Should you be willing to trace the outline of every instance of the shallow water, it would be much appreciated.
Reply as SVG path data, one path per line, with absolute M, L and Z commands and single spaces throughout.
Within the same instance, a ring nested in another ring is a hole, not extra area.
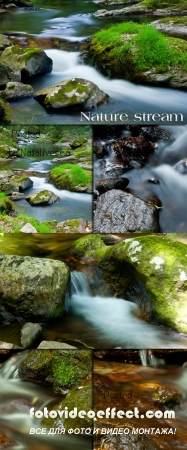
M 103 76 L 95 69 L 86 65 L 80 61 L 78 52 L 70 52 L 52 49 L 49 48 L 46 52 L 53 60 L 53 69 L 52 73 L 31 79 L 31 83 L 35 91 L 63 80 L 74 77 L 78 77 L 85 78 L 97 84 L 99 88 L 104 90 L 110 97 L 109 103 L 102 106 L 92 112 L 113 113 L 122 113 L 124 112 L 128 114 L 130 123 L 134 121 L 134 114 L 146 112 L 153 113 L 161 113 L 165 112 L 170 113 L 183 113 L 185 122 L 187 119 L 187 93 L 170 89 L 147 87 L 135 84 L 122 80 L 109 80 Z M 125 19 L 120 17 L 101 19 L 93 17 L 92 13 L 100 7 L 91 1 L 83 2 L 79 0 L 74 1 L 73 5 L 71 0 L 63 2 L 59 0 L 52 3 L 40 0 L 35 0 L 35 6 L 42 8 L 37 11 L 30 11 L 22 8 L 15 12 L 1 15 L 0 32 L 7 33 L 12 36 L 19 33 L 22 38 L 26 34 L 34 35 L 43 39 L 53 37 L 64 39 L 68 41 L 79 42 L 88 37 L 98 30 L 110 24 L 117 23 Z M 12 103 L 13 109 L 13 121 L 16 124 L 23 123 L 43 124 L 62 123 L 80 123 L 80 114 L 76 112 L 70 113 L 48 114 L 40 104 L 32 98 L 22 100 Z M 150 22 L 153 18 L 129 16 L 127 20 Z M 85 118 L 83 123 L 88 123 Z

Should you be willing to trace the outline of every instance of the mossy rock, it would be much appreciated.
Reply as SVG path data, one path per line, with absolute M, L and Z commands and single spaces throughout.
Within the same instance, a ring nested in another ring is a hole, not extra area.
M 0 123 L 4 123 L 8 124 L 11 123 L 11 109 L 9 104 L 5 101 L 0 98 Z
M 78 386 L 80 382 L 86 378 L 91 371 L 92 367 L 92 352 L 88 350 L 40 350 L 32 350 L 23 360 L 19 369 L 19 373 L 22 378 L 33 379 L 37 381 L 45 381 L 52 385 L 54 390 L 58 392 L 61 390 L 68 390 L 73 387 Z
M 0 62 L 6 65 L 11 68 L 21 71 L 22 77 L 27 77 L 48 72 L 51 72 L 52 68 L 52 60 L 46 55 L 44 51 L 39 48 L 25 48 L 14 45 L 5 49 L 0 56 Z
M 91 376 L 85 380 L 81 383 L 81 387 L 75 388 L 72 389 L 65 399 L 53 407 L 53 410 L 63 410 L 67 406 L 70 413 L 76 406 L 79 411 L 85 411 L 87 414 L 92 408 L 92 381 Z M 92 429 L 93 423 L 86 415 L 83 419 L 79 418 L 80 417 L 72 418 L 70 417 L 62 419 L 63 425 L 66 430 L 79 428 L 85 427 L 86 428 L 91 427 Z M 49 419 L 51 418 L 42 420 L 42 424 L 51 427 L 58 427 L 58 423 L 59 419 Z
M 65 263 L 48 259 L 37 258 L 26 256 L 24 257 L 12 255 L 5 255 L 0 253 L 0 276 L 1 280 L 0 289 L 0 303 L 6 311 L 11 312 L 13 315 L 34 323 L 42 320 L 42 322 L 49 321 L 61 316 L 67 309 L 69 294 L 69 290 L 70 274 L 69 269 Z
M 86 57 L 86 62 L 93 65 L 105 75 L 109 77 L 126 79 L 136 83 L 164 86 L 168 86 L 178 89 L 187 89 L 187 42 L 184 40 L 166 36 L 161 33 L 149 25 L 143 24 L 136 24 L 133 22 L 126 21 L 108 28 L 101 30 L 92 36 Z
M 66 189 L 75 192 L 79 192 L 92 193 L 92 172 L 84 169 L 75 164 L 67 163 L 54 168 L 47 176 L 48 180 L 55 186 L 60 189 Z
M 6 47 L 10 46 L 10 42 L 6 37 L 1 34 L 0 35 L 0 52 L 6 48 Z
M 108 282 L 114 294 L 115 286 L 118 286 L 117 296 L 120 290 L 120 297 L 136 302 L 148 315 L 152 321 L 157 322 L 172 328 L 177 331 L 187 333 L 187 264 L 186 260 L 187 248 L 185 244 L 173 241 L 163 236 L 153 236 L 143 236 L 132 239 L 127 239 L 109 249 L 102 259 L 100 266 L 104 277 Z
M 85 262 L 89 261 L 98 262 L 105 254 L 108 250 L 108 247 L 104 244 L 102 236 L 103 235 L 91 234 L 87 236 L 85 236 L 75 241 L 72 245 L 70 251 L 72 256 L 77 259 Z
M 70 145 L 72 149 L 76 149 L 76 148 L 80 147 L 87 142 L 87 139 L 84 137 L 80 137 L 78 138 L 73 140 Z
M 47 111 L 51 111 L 67 109 L 72 108 L 78 109 L 91 108 L 98 106 L 108 100 L 108 95 L 102 91 L 93 83 L 91 81 L 79 78 L 72 78 L 74 79 L 65 80 L 55 85 L 47 87 L 37 92 L 33 97 L 37 100 L 45 107 Z
M 59 233 L 84 233 L 86 232 L 87 222 L 84 220 L 80 218 L 81 219 L 70 219 L 63 222 L 58 223 L 56 230 Z
M 59 197 L 55 194 L 52 192 L 48 190 L 44 190 L 42 191 L 36 192 L 33 194 L 28 195 L 25 199 L 29 202 L 31 206 L 50 205 L 54 203 L 59 200 Z
M 0 158 L 8 158 L 13 156 L 17 156 L 18 151 L 17 149 L 10 146 L 6 144 L 2 144 L 1 146 L 0 144 Z M 13 172 L 12 173 L 13 175 Z
M 3 213 L 8 214 L 12 211 L 14 210 L 14 205 L 12 201 L 5 195 L 5 196 L 1 198 L 0 196 L 0 211 L 1 215 Z

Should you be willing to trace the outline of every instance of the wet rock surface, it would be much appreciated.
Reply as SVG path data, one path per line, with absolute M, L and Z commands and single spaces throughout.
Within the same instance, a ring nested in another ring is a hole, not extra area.
M 94 219 L 94 232 L 118 233 L 151 230 L 157 231 L 159 230 L 157 209 L 155 207 L 135 196 L 129 193 L 114 189 L 99 196 L 96 207 Z
M 187 159 L 184 159 L 180 161 L 175 165 L 175 170 L 181 174 L 187 174 Z
M 150 154 L 154 151 L 154 144 L 148 141 L 142 136 L 137 136 L 139 137 L 132 137 L 122 138 L 116 139 L 114 143 L 112 145 L 114 151 L 119 158 L 123 160 L 127 167 L 131 159 L 136 159 L 143 162 L 146 161 Z
M 96 190 L 101 194 L 105 192 L 113 189 L 117 189 L 124 190 L 127 186 L 129 182 L 130 181 L 126 178 L 122 178 L 108 178 L 104 180 L 97 180 L 95 186 Z
M 78 78 L 62 81 L 55 85 L 47 87 L 37 92 L 33 97 L 37 100 L 45 107 L 47 111 L 58 110 L 67 108 L 92 108 L 98 106 L 107 101 L 108 95 L 99 89 L 95 84 L 90 81 L 84 79 Z

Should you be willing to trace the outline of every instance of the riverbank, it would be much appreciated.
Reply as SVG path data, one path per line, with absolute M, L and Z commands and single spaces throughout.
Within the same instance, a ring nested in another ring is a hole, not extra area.
M 92 140 L 90 127 L 65 127 L 55 126 L 43 127 L 13 127 L 1 128 L 0 132 L 1 138 L 0 154 L 1 158 L 0 165 L 0 232 L 42 232 L 47 233 L 74 232 L 86 232 L 92 230 L 91 220 L 92 216 Z M 77 212 L 77 202 L 80 206 Z
M 0 59 L 3 70 L 1 89 L 1 120 L 10 120 L 14 123 L 72 123 L 79 123 L 82 112 L 95 113 L 95 106 L 103 114 L 109 114 L 114 111 L 118 114 L 127 114 L 128 122 L 132 123 L 134 116 L 139 110 L 141 114 L 152 111 L 152 115 L 161 112 L 173 113 L 173 103 L 176 107 L 175 113 L 182 113 L 184 123 L 187 119 L 186 94 L 177 90 L 186 90 L 186 68 L 185 64 L 186 41 L 181 39 L 177 41 L 174 37 L 167 38 L 161 33 L 154 30 L 155 25 L 148 27 L 153 21 L 155 16 L 151 12 L 150 2 L 146 2 L 150 15 L 139 14 L 135 15 L 99 17 L 95 14 L 101 2 L 91 2 L 84 4 L 78 0 L 72 13 L 72 5 L 68 2 L 63 8 L 59 0 L 51 10 L 51 4 L 47 10 L 43 0 L 36 0 L 35 5 L 36 9 L 17 11 L 5 14 L 6 19 L 2 16 L 0 31 L 4 34 Z M 102 62 L 99 45 L 95 54 L 88 57 L 90 49 L 90 36 L 92 42 L 96 40 L 98 29 L 106 36 L 108 28 L 112 29 L 118 25 L 118 29 L 124 24 L 135 28 L 133 33 L 119 32 L 114 40 L 118 42 L 117 47 L 112 49 L 112 41 L 106 47 L 102 45 Z M 141 63 L 146 55 L 146 67 L 141 68 L 133 64 L 127 64 L 127 59 L 133 61 L 133 50 L 135 46 L 136 60 Z M 32 62 L 32 74 L 28 69 L 31 53 L 36 60 L 39 54 L 40 68 L 36 66 L 36 61 Z M 145 7 L 145 2 L 136 2 L 131 6 L 127 5 L 124 9 Z M 114 2 L 116 13 L 121 7 L 121 2 Z M 127 67 L 133 67 L 133 73 L 127 73 Z M 109 12 L 111 2 L 105 2 Z M 107 60 L 108 52 L 113 56 Z M 102 122 L 102 115 L 96 120 Z M 143 87 L 149 84 L 150 90 Z M 169 8 L 163 8 L 166 14 Z M 25 23 L 29 23 L 29 27 L 25 28 Z M 145 31 L 150 35 L 143 36 Z M 151 47 L 155 50 L 152 56 Z M 50 73 L 52 62 L 54 67 Z M 32 22 L 28 19 L 32 15 Z M 172 74 L 169 78 L 169 69 Z M 144 42 L 140 45 L 141 38 Z M 122 2 L 126 5 L 130 2 Z M 164 54 L 164 58 L 158 59 Z

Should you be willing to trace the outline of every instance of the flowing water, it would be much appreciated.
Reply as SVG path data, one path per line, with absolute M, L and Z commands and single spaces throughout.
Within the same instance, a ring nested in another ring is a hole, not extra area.
M 38 419 L 30 419 L 29 413 L 30 409 L 33 405 L 37 409 L 41 410 L 45 407 L 51 408 L 62 400 L 64 396 L 54 393 L 49 385 L 19 379 L 18 371 L 20 363 L 25 356 L 25 352 L 20 354 L 16 354 L 7 360 L 0 369 L 0 429 L 5 435 L 17 443 L 8 448 L 18 450 L 33 450 L 33 448 L 37 450 L 54 450 L 59 449 L 66 450 L 67 448 L 71 450 L 91 450 L 92 446 L 91 440 L 88 436 L 54 435 L 29 434 L 31 428 L 43 428 Z
M 97 270 L 87 264 L 84 273 L 82 264 L 73 264 L 69 258 L 70 252 L 70 244 L 80 236 L 58 236 L 57 239 L 51 235 L 39 235 L 23 238 L 18 235 L 6 235 L 0 239 L 1 252 L 10 254 L 27 255 L 56 259 L 64 261 L 73 269 L 71 277 L 72 281 L 71 291 L 70 306 L 69 311 L 62 317 L 57 319 L 49 324 L 43 324 L 43 333 L 42 340 L 66 342 L 78 348 L 85 348 L 86 345 L 90 348 L 113 348 L 117 347 L 128 348 L 146 349 L 149 341 L 149 348 L 187 348 L 187 336 L 173 331 L 161 326 L 152 325 L 138 318 L 139 310 L 136 304 L 124 299 L 113 298 L 103 280 Z M 7 326 L 2 326 L 0 340 L 7 339 L 8 332 L 10 334 L 9 341 L 6 342 L 11 342 L 11 325 Z M 94 294 L 92 288 L 94 285 L 97 290 L 97 295 Z
M 16 212 L 19 214 L 23 214 L 38 219 L 40 222 L 54 220 L 61 222 L 70 219 L 76 219 L 81 218 L 87 221 L 92 220 L 92 194 L 73 192 L 66 190 L 61 190 L 55 187 L 46 179 L 45 174 L 54 168 L 64 163 L 60 162 L 54 162 L 55 154 L 61 148 L 56 145 L 36 143 L 31 142 L 31 143 L 19 145 L 24 158 L 17 159 L 10 161 L 0 162 L 0 169 L 15 170 L 34 171 L 39 172 L 38 176 L 29 176 L 33 182 L 33 187 L 24 191 L 25 195 L 33 194 L 38 191 L 46 190 L 50 190 L 59 197 L 59 200 L 51 205 L 43 206 L 32 206 L 24 199 L 14 203 Z M 32 155 L 37 155 L 37 151 L 41 156 L 29 156 Z
M 53 49 L 49 47 L 46 51 L 47 55 L 51 57 L 53 61 L 53 69 L 52 73 L 31 79 L 30 81 L 35 91 L 45 87 L 70 78 L 78 77 L 85 78 L 97 84 L 99 88 L 105 91 L 110 97 L 109 103 L 103 105 L 95 111 L 105 113 L 128 113 L 130 124 L 133 120 L 134 113 L 174 113 L 182 113 L 185 121 L 187 118 L 187 93 L 170 89 L 143 86 L 131 83 L 127 81 L 118 79 L 110 80 L 103 76 L 95 69 L 83 63 L 80 59 L 80 53 L 78 52 Z M 62 2 L 58 0 L 54 2 L 41 0 L 35 0 L 34 5 L 42 9 L 32 11 L 22 8 L 16 11 L 1 15 L 0 32 L 13 36 L 20 35 L 20 40 L 27 34 L 42 39 L 55 38 L 60 39 L 64 39 L 70 42 L 80 42 L 100 29 L 108 25 L 120 22 L 125 19 L 120 17 L 107 18 L 103 19 L 95 18 L 92 14 L 100 7 L 91 1 L 82 2 L 81 0 L 67 1 Z M 80 123 L 80 114 L 76 112 L 74 113 L 47 114 L 43 107 L 36 101 L 32 98 L 13 102 L 13 122 L 16 123 L 50 124 L 55 123 Z M 129 16 L 127 20 L 151 22 L 152 18 Z M 87 123 L 86 119 L 83 120 Z
M 161 208 L 159 211 L 159 216 L 160 232 L 187 232 L 187 210 L 186 206 L 187 190 L 187 170 L 181 171 L 177 171 L 175 167 L 178 162 L 187 158 L 187 150 L 186 146 L 187 134 L 187 126 L 165 127 L 171 134 L 171 142 L 165 141 L 159 141 L 156 145 L 155 152 L 150 156 L 148 161 L 143 168 L 130 170 L 124 173 L 124 177 L 129 179 L 128 187 L 132 193 L 145 200 L 149 200 L 156 197 L 161 201 Z M 106 174 L 105 170 L 108 163 L 115 164 L 119 164 L 120 161 L 116 158 L 109 140 L 108 145 L 110 150 L 110 154 L 101 160 L 95 157 L 95 180 L 106 178 L 112 176 Z M 148 181 L 154 178 L 160 183 L 155 184 Z M 127 136 L 128 132 L 126 131 L 121 134 Z

